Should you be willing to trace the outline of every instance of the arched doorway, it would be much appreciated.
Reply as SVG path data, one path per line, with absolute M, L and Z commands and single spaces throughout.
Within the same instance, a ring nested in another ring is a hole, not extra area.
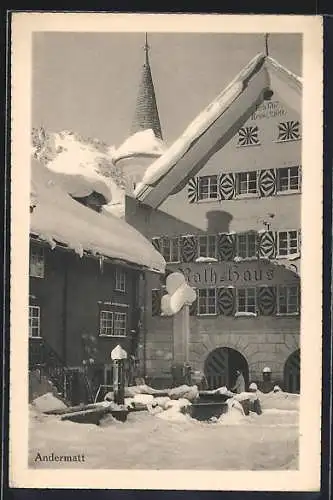
M 284 387 L 285 391 L 292 393 L 300 393 L 300 350 L 298 349 L 291 354 L 288 358 L 285 364 L 284 371 Z
M 234 385 L 236 378 L 236 370 L 240 370 L 244 377 L 246 385 L 248 387 L 249 375 L 248 363 L 242 354 L 238 351 L 234 349 L 226 347 L 219 347 L 211 352 L 208 356 L 205 362 L 205 375 L 208 383 L 209 389 L 214 389 L 223 386 L 230 388 Z

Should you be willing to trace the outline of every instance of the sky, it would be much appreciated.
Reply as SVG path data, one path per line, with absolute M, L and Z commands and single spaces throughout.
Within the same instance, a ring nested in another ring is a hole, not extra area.
M 33 39 L 32 104 L 32 125 L 36 127 L 43 126 L 50 131 L 72 130 L 86 137 L 93 137 L 117 147 L 129 136 L 144 58 L 144 33 L 113 33 L 34 32 Z M 230 82 L 256 54 L 265 50 L 264 34 L 183 33 L 148 33 L 149 55 L 157 102 L 164 140 L 169 145 L 182 133 L 187 126 Z M 302 72 L 302 35 L 281 33 L 269 35 L 269 54 L 288 69 L 301 76 Z

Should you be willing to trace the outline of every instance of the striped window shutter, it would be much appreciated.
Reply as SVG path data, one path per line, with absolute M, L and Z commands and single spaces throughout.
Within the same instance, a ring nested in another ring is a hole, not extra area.
M 195 203 L 197 200 L 198 202 L 198 185 L 199 187 L 198 177 L 194 177 L 190 179 L 189 178 L 188 187 L 188 197 L 189 203 Z
M 160 316 L 161 314 L 161 306 L 162 290 L 160 289 L 152 289 L 152 316 Z
M 198 295 L 197 295 L 195 300 L 194 301 L 190 306 L 189 308 L 189 312 L 190 316 L 195 316 L 197 315 L 198 307 Z M 198 290 L 194 289 L 196 293 L 198 292 L 196 291 Z
M 225 174 L 221 174 L 219 181 L 219 191 L 220 199 L 223 200 L 229 200 L 234 198 L 236 193 L 236 177 L 234 173 L 223 173 Z
M 272 196 L 276 194 L 277 186 L 277 180 L 276 173 L 275 169 L 269 169 L 263 170 L 258 171 L 258 192 L 261 197 L 265 197 Z
M 152 244 L 157 251 L 160 252 L 161 252 L 161 238 L 159 237 L 153 237 L 152 240 Z
M 257 301 L 258 311 L 260 315 L 267 316 L 273 316 L 276 312 L 276 308 L 277 296 L 276 287 L 264 286 L 260 286 L 257 290 Z
M 233 261 L 235 256 L 235 236 L 234 234 L 224 233 L 220 233 L 217 237 L 217 252 L 219 260 L 226 261 Z
M 186 263 L 190 262 L 194 262 L 195 260 L 198 256 L 198 240 L 197 236 L 193 235 L 186 235 L 180 237 L 181 262 L 186 262 Z
M 259 232 L 257 241 L 258 243 L 258 257 L 262 259 L 274 259 L 276 256 L 276 233 L 273 231 L 266 231 L 262 232 Z
M 235 289 L 230 287 L 218 287 L 217 290 L 217 310 L 218 314 L 228 316 L 232 316 L 235 311 Z

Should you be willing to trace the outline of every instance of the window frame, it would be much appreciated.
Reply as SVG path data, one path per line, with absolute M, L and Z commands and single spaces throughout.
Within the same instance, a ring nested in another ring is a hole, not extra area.
M 217 296 L 216 287 L 208 287 L 204 288 L 198 288 L 197 291 L 197 316 L 216 316 L 217 314 Z M 214 301 L 214 312 L 207 312 L 209 309 L 209 302 L 208 290 L 214 290 L 214 296 L 215 294 Z M 204 297 L 205 301 L 205 308 L 206 312 L 200 312 L 200 299 L 202 299 L 203 298 L 199 295 L 203 292 L 206 292 L 208 296 Z
M 198 184 L 197 189 L 197 198 L 198 202 L 213 201 L 218 201 L 219 196 L 218 189 L 219 176 L 216 174 L 210 174 L 212 175 L 198 176 L 197 180 Z M 201 184 L 204 180 L 208 180 L 207 191 L 207 196 L 202 196 L 201 189 L 202 188 Z M 215 194 L 215 189 L 212 191 L 212 185 L 215 186 L 216 184 L 216 196 L 212 196 L 212 192 Z M 211 181 L 214 179 L 214 182 Z
M 277 231 L 277 258 L 288 258 L 296 256 L 300 254 L 300 245 L 299 230 L 291 229 L 292 230 L 287 229 L 289 230 L 281 230 Z M 281 234 L 283 233 L 287 234 L 287 239 L 286 241 L 287 245 L 286 250 L 288 251 L 285 254 L 281 253 L 280 248 Z M 291 246 L 290 244 L 291 240 L 295 240 L 296 238 L 296 250 L 295 252 L 291 252 Z M 296 237 L 294 238 L 290 238 L 290 233 L 296 233 Z
M 108 309 L 100 309 L 99 312 L 99 336 L 102 337 L 113 337 L 113 326 L 114 320 L 113 311 L 112 311 Z M 103 333 L 102 319 L 103 321 L 102 315 L 105 314 L 105 313 L 111 316 L 111 327 L 106 326 L 103 327 L 111 330 L 111 334 L 105 333 Z
M 241 232 L 236 234 L 236 256 L 238 259 L 245 260 L 252 260 L 257 258 L 258 254 L 258 233 L 254 231 L 249 231 L 247 232 Z M 245 257 L 240 255 L 240 241 L 239 243 L 240 238 L 246 236 L 246 255 Z M 255 241 L 255 246 L 254 255 L 249 256 L 249 238 L 250 236 L 254 237 Z
M 205 235 L 198 235 L 198 251 L 197 253 L 199 258 L 201 257 L 212 258 L 217 259 L 217 236 L 215 235 L 207 235 L 203 234 Z M 209 252 L 210 247 L 209 242 L 210 237 L 214 239 L 214 255 L 207 255 Z M 201 240 L 205 238 L 205 255 L 201 253 Z
M 127 336 L 127 322 L 128 324 L 127 312 L 118 311 L 114 311 L 113 314 L 113 337 L 126 338 Z M 120 334 L 117 329 L 117 333 L 116 331 L 116 320 L 117 322 L 116 316 L 119 315 L 123 317 L 124 319 L 124 327 L 120 329 L 124 331 L 124 334 Z
M 170 237 L 161 237 L 161 253 L 167 263 L 179 263 L 180 261 L 180 236 L 172 236 Z M 166 247 L 165 242 L 169 243 L 168 244 L 168 255 L 170 256 L 170 260 L 166 258 L 165 251 L 164 251 Z M 176 250 L 177 258 L 179 260 L 173 260 L 174 255 L 173 254 L 174 246 L 176 246 Z
M 280 316 L 299 316 L 300 314 L 300 292 L 299 285 L 295 284 L 296 285 L 278 285 L 277 302 L 277 315 Z M 297 301 L 297 307 L 296 311 L 289 311 L 289 301 L 290 295 L 288 291 L 293 288 L 297 289 L 296 290 L 296 294 L 295 294 Z M 287 293 L 286 294 L 286 312 L 282 312 L 280 311 L 281 305 L 281 289 L 285 289 Z
M 124 294 L 127 290 L 127 276 L 125 271 L 121 268 L 116 268 L 115 273 L 115 291 L 123 292 Z
M 29 260 L 29 277 L 37 278 L 40 279 L 44 279 L 45 277 L 45 247 L 41 245 L 32 243 L 30 243 Z M 38 264 L 41 264 L 42 270 L 41 274 L 34 274 L 32 273 L 32 269 L 36 269 L 36 264 L 38 268 Z M 32 262 L 35 260 L 33 256 L 37 256 L 38 254 L 40 258 L 40 262 Z
M 237 171 L 236 176 L 237 182 L 236 180 L 237 192 L 237 197 L 254 197 L 258 196 L 258 174 L 257 170 L 248 170 L 250 171 L 238 172 Z M 255 174 L 255 192 L 249 191 L 249 189 L 250 182 L 254 181 L 250 179 L 250 174 Z M 243 180 L 241 181 L 240 177 L 245 175 L 246 177 L 246 192 L 240 192 L 240 183 L 245 181 Z
M 295 165 L 291 166 L 288 166 L 277 168 L 276 175 L 277 176 L 276 183 L 276 191 L 277 195 L 281 195 L 295 193 L 299 193 L 301 188 L 300 186 L 301 184 L 301 176 L 300 165 Z M 281 189 L 281 184 L 280 186 L 281 178 L 281 171 L 282 171 L 287 169 L 288 173 L 287 180 L 288 180 L 288 184 L 287 189 Z M 291 178 L 295 178 L 295 176 L 291 176 L 290 173 L 291 169 L 295 169 L 293 168 L 297 168 L 297 188 L 291 188 L 290 185 Z
M 236 288 L 236 315 L 238 314 L 243 315 L 241 314 L 246 314 L 257 315 L 258 311 L 257 306 L 258 308 L 257 299 L 257 289 L 254 285 L 254 287 L 242 287 Z M 248 310 L 249 304 L 248 305 L 249 299 L 248 294 L 249 290 L 253 290 L 254 292 L 254 311 L 250 311 Z M 239 293 L 245 291 L 245 296 L 244 298 L 245 302 L 245 306 L 244 310 L 240 310 L 239 305 Z
M 33 304 L 29 304 L 29 312 L 28 316 L 29 322 L 28 328 L 29 326 L 29 339 L 40 339 L 42 338 L 41 331 L 41 308 L 39 305 Z M 38 318 L 38 322 L 37 327 L 38 335 L 32 335 L 32 331 L 33 327 L 31 324 L 31 320 L 34 318 Z M 38 311 L 38 315 L 37 316 L 33 316 L 29 313 L 31 313 L 33 309 Z

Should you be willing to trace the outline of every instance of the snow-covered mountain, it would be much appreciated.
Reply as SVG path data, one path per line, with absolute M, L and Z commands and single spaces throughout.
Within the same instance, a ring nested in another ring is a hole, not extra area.
M 84 138 L 78 134 L 67 130 L 59 132 L 49 132 L 42 128 L 32 130 L 32 139 L 33 157 L 38 160 L 54 173 L 65 191 L 74 197 L 78 198 L 87 196 L 94 191 L 103 195 L 107 203 L 120 203 L 123 198 L 124 180 L 122 173 L 113 163 L 115 148 L 96 139 Z

